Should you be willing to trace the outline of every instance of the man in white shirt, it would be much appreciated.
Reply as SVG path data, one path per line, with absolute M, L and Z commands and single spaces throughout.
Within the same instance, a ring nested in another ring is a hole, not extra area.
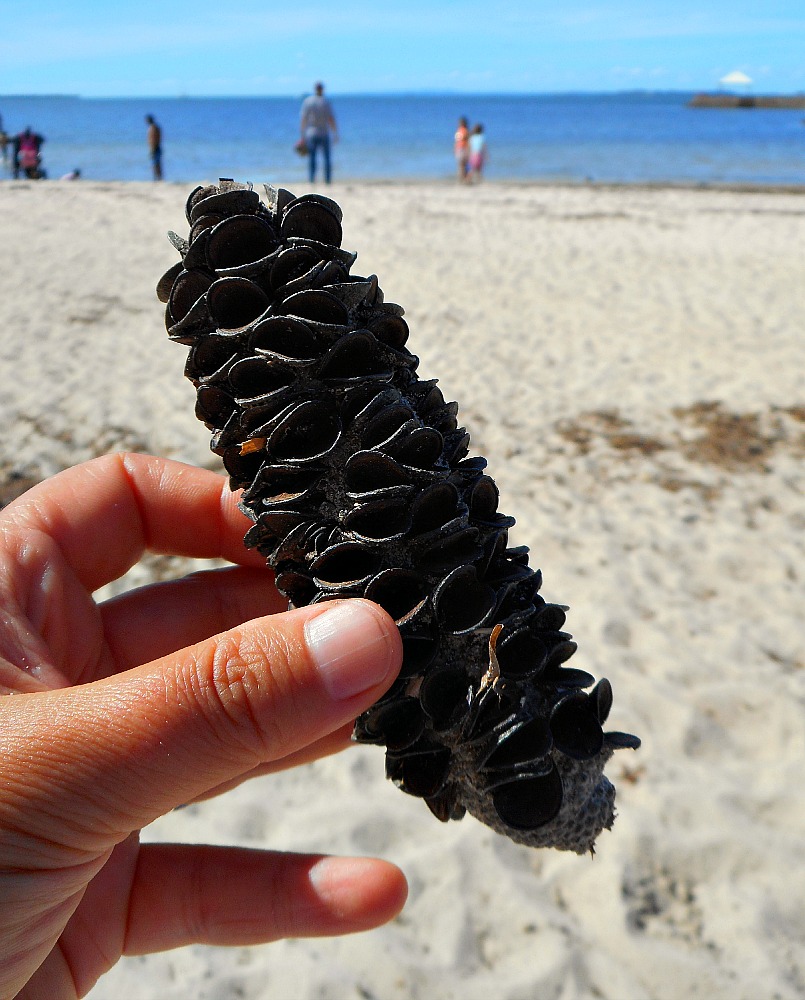
M 300 136 L 307 146 L 309 161 L 309 179 L 312 185 L 315 178 L 317 154 L 318 150 L 322 149 L 325 181 L 329 185 L 331 178 L 330 137 L 332 132 L 333 141 L 338 141 L 337 127 L 331 104 L 324 94 L 324 85 L 320 82 L 315 84 L 315 93 L 307 97 L 302 104 L 300 116 Z

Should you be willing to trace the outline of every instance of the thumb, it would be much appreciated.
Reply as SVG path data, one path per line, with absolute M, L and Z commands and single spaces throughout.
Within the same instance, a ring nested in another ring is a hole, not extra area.
M 402 648 L 398 630 L 384 610 L 362 599 L 311 606 L 253 621 L 198 644 L 110 678 L 69 689 L 8 697 L 0 710 L 0 741 L 8 780 L 0 788 L 0 816 L 12 810 L 15 828 L 53 848 L 97 854 L 176 806 L 259 765 L 294 752 L 347 723 L 376 700 L 392 684 L 401 664 Z M 20 845 L 21 858 L 0 858 L 2 864 L 26 866 L 24 838 Z

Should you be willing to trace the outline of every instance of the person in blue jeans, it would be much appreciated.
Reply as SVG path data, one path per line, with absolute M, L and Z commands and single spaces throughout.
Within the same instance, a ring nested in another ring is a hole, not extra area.
M 328 185 L 331 181 L 331 166 L 330 145 L 331 135 L 334 142 L 338 142 L 338 131 L 332 107 L 329 101 L 324 95 L 324 85 L 319 81 L 314 88 L 314 94 L 307 97 L 302 103 L 300 115 L 300 137 L 307 146 L 309 161 L 309 179 L 312 185 L 315 179 L 318 152 L 321 148 L 324 168 L 324 179 Z

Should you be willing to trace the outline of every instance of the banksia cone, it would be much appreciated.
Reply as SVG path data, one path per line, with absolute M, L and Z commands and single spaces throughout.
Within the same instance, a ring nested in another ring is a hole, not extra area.
M 395 618 L 404 640 L 404 665 L 394 687 L 355 723 L 355 740 L 386 746 L 386 773 L 403 791 L 422 798 L 440 820 L 459 819 L 467 812 L 520 843 L 586 852 L 614 817 L 614 789 L 602 772 L 614 749 L 640 746 L 634 736 L 601 730 L 613 700 L 610 683 L 564 665 L 576 648 L 564 626 L 566 609 L 540 597 L 541 573 L 529 567 L 527 549 L 506 547 L 511 518 L 498 512 L 498 490 L 481 457 L 468 457 L 469 435 L 457 423 L 457 404 L 445 401 L 435 382 L 417 377 L 418 359 L 406 349 L 408 330 L 401 307 L 385 302 L 376 278 L 350 275 L 356 255 L 341 249 L 341 210 L 328 198 L 267 188 L 265 205 L 250 187 L 223 180 L 218 185 L 194 189 L 187 202 L 190 241 L 170 235 L 182 258 L 158 283 L 170 338 L 190 348 L 185 373 L 197 389 L 196 415 L 213 431 L 211 448 L 221 459 L 252 523 L 244 542 L 265 555 L 292 607 L 361 595 L 380 604 Z

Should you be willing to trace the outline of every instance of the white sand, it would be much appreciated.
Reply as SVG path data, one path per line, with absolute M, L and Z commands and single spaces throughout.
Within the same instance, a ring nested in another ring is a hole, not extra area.
M 145 832 L 147 838 L 383 855 L 401 865 L 411 880 L 411 899 L 399 920 L 377 931 L 352 938 L 287 942 L 236 951 L 196 948 L 121 963 L 90 994 L 92 1000 L 236 999 L 522 1000 L 526 998 L 792 998 L 805 996 L 805 641 L 802 624 L 805 563 L 805 385 L 803 379 L 805 196 L 793 193 L 533 187 L 349 184 L 332 188 L 345 211 L 345 246 L 360 253 L 355 273 L 378 273 L 387 298 L 405 305 L 422 376 L 439 376 L 501 487 L 501 509 L 518 517 L 513 543 L 526 543 L 545 575 L 545 597 L 572 605 L 568 625 L 581 645 L 574 664 L 611 679 L 616 695 L 610 725 L 642 735 L 643 749 L 618 754 L 608 770 L 618 787 L 619 814 L 613 832 L 601 835 L 595 859 L 518 847 L 469 819 L 444 826 L 384 780 L 382 751 L 365 747 L 292 773 L 256 781 L 225 797 L 166 816 Z M 103 451 L 132 446 L 215 467 L 204 428 L 193 418 L 193 389 L 182 377 L 184 350 L 168 342 L 152 287 L 176 256 L 163 233 L 184 230 L 185 187 L 126 184 L 1 183 L 2 381 L 0 483 L 7 489 Z M 153 558 L 123 585 L 182 570 L 181 565 Z

